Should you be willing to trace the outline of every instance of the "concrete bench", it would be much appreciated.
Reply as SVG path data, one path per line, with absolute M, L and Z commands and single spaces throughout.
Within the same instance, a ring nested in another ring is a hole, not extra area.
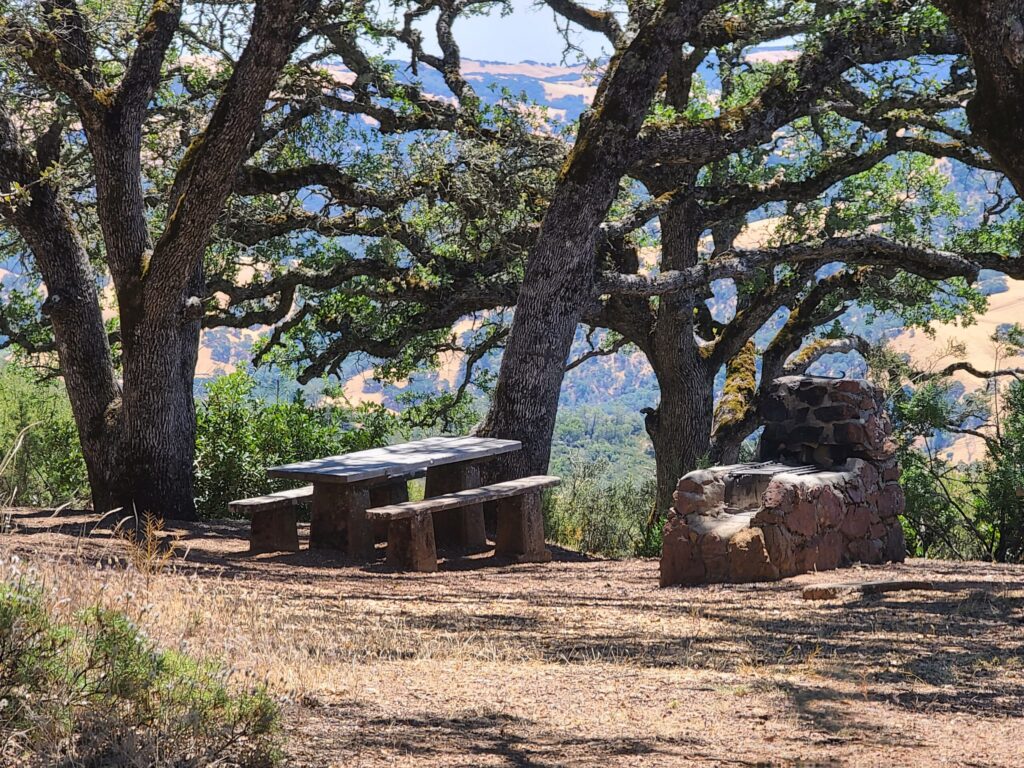
M 396 569 L 429 572 L 437 571 L 437 556 L 434 535 L 433 514 L 473 506 L 488 502 L 497 502 L 497 525 L 495 555 L 521 562 L 549 562 L 552 554 L 545 546 L 541 498 L 541 490 L 560 484 L 560 479 L 553 476 L 533 476 L 427 498 L 421 501 L 399 503 L 367 509 L 366 515 L 370 521 L 388 521 L 387 563 Z
M 267 552 L 283 551 L 294 552 L 299 551 L 297 504 L 311 500 L 313 495 L 313 485 L 277 492 L 262 496 L 229 502 L 229 509 L 233 515 L 244 515 L 251 519 L 250 537 L 250 553 L 255 554 Z

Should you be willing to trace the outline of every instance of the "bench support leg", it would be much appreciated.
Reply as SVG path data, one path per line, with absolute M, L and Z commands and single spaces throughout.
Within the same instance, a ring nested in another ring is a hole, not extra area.
M 406 519 L 390 521 L 388 530 L 387 565 L 398 570 L 406 570 L 422 572 L 437 572 L 437 557 L 432 516 L 428 511 Z
M 487 544 L 482 503 L 457 509 L 438 512 L 434 513 L 433 522 L 436 542 L 439 547 L 482 548 Z M 466 462 L 428 468 L 426 480 L 425 497 L 428 498 L 480 486 L 479 468 L 476 464 Z
M 497 504 L 497 530 L 495 556 L 512 558 L 518 562 L 550 562 L 552 555 L 545 545 L 544 536 L 544 528 L 540 492 L 532 492 L 523 495 L 499 500 Z
M 252 512 L 250 534 L 250 554 L 257 554 L 269 552 L 296 552 L 300 550 L 297 527 L 297 512 L 294 506 L 284 509 L 259 510 Z

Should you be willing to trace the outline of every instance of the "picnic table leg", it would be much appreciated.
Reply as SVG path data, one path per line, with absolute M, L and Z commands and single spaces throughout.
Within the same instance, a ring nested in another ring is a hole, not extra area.
M 350 557 L 362 562 L 368 562 L 374 558 L 375 548 L 375 541 L 372 522 L 366 518 L 366 511 L 370 506 L 370 495 L 368 489 L 353 489 L 347 508 L 348 546 L 348 553 Z
M 524 495 L 497 500 L 497 526 L 495 556 L 514 558 L 518 562 L 550 562 L 552 555 L 545 545 L 544 536 L 544 527 L 540 492 L 531 492 Z
M 442 511 L 434 513 L 433 520 L 436 545 L 442 547 L 450 546 L 468 548 L 484 547 L 487 543 L 484 525 L 483 504 L 476 504 L 459 509 Z M 425 498 L 442 495 L 465 489 L 479 487 L 480 483 L 479 467 L 470 461 L 431 467 L 427 470 L 425 492 Z
M 349 490 L 345 485 L 326 483 L 315 483 L 311 506 L 310 549 L 344 549 L 347 538 L 347 517 L 344 513 Z
M 371 508 L 406 502 L 409 501 L 408 482 L 404 479 L 387 482 L 370 488 L 370 495 L 369 499 Z M 389 521 L 373 521 L 374 536 L 376 541 L 383 541 L 387 539 L 389 530 Z
M 349 556 L 367 561 L 373 557 L 373 543 L 372 526 L 364 514 L 369 506 L 369 491 L 365 488 L 343 484 L 320 483 L 314 485 L 310 534 L 310 548 L 347 549 Z

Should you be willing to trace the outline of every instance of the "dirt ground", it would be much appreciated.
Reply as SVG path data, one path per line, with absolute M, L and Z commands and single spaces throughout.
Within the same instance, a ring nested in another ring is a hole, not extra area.
M 180 555 L 167 566 L 138 557 L 131 567 L 128 547 L 82 515 L 8 509 L 0 546 L 3 579 L 30 572 L 68 611 L 95 600 L 125 608 L 162 644 L 223 662 L 240 684 L 264 680 L 285 707 L 289 766 L 993 766 L 1024 766 L 1024 567 L 930 561 L 811 574 L 773 584 L 658 589 L 655 560 L 596 561 L 558 550 L 550 565 L 494 565 L 485 555 L 446 562 L 439 574 L 397 574 L 348 563 L 331 553 L 246 556 L 245 523 L 207 524 L 180 530 Z M 949 591 L 895 593 L 810 602 L 800 597 L 803 585 L 887 578 L 933 579 L 949 586 Z

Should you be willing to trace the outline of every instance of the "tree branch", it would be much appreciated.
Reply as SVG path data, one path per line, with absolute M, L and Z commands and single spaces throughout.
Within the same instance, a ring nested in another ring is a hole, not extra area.
M 257 3 L 249 39 L 225 89 L 214 109 L 206 129 L 194 139 L 180 165 L 172 187 L 166 228 L 155 245 L 146 282 L 146 293 L 156 305 L 165 307 L 181 300 L 181 287 L 201 256 L 211 230 L 231 189 L 259 122 L 269 93 L 292 52 L 301 27 L 315 3 L 311 0 L 262 0 Z
M 981 269 L 993 269 L 1019 279 L 1024 277 L 1024 259 L 1014 259 L 992 252 L 962 254 L 902 244 L 877 235 L 859 237 L 835 237 L 816 243 L 803 243 L 768 249 L 737 250 L 685 270 L 667 271 L 651 277 L 637 274 L 627 275 L 603 271 L 598 284 L 598 292 L 633 295 L 654 296 L 692 289 L 720 279 L 741 279 L 778 265 L 812 262 L 828 263 L 837 262 L 866 266 L 893 266 L 928 279 L 939 280 L 960 276 L 974 282 Z

